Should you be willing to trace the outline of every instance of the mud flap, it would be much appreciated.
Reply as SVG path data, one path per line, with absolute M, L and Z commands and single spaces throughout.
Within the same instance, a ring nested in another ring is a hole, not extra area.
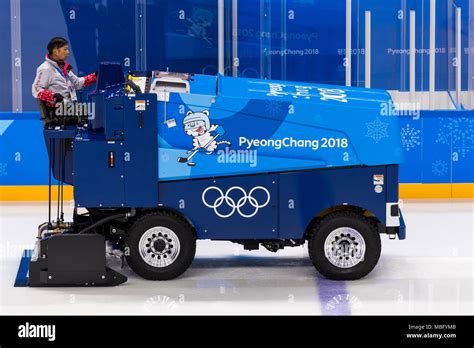
M 402 212 L 401 213 L 401 210 L 399 211 L 400 215 L 400 226 L 398 232 L 398 236 L 399 240 L 405 240 L 406 238 L 406 227 Z

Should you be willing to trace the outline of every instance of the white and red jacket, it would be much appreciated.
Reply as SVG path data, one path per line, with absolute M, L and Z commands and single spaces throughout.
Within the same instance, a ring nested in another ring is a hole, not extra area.
M 61 68 L 56 61 L 51 60 L 46 54 L 45 62 L 38 67 L 35 79 L 32 86 L 32 91 L 33 97 L 42 100 L 50 107 L 54 107 L 55 105 L 54 94 L 58 93 L 61 94 L 66 101 L 76 101 L 76 90 L 84 88 L 96 82 L 96 75 L 92 74 L 82 77 L 78 77 L 73 73 L 70 65 L 66 61 Z

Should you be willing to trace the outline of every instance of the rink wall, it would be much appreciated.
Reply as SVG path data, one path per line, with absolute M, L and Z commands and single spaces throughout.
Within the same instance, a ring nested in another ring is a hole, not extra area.
M 430 91 L 430 0 L 353 0 L 349 1 L 269 0 L 239 1 L 236 13 L 237 21 L 232 20 L 233 0 L 225 0 L 224 56 L 225 74 L 253 78 L 261 78 L 343 85 L 347 83 L 346 72 L 351 71 L 350 85 L 360 87 L 366 86 L 366 13 L 371 13 L 371 37 L 370 82 L 372 88 L 401 91 L 410 91 L 410 15 L 415 14 L 416 72 L 414 78 L 415 91 Z M 64 36 L 69 40 L 71 51 L 70 62 L 78 76 L 94 72 L 101 61 L 121 62 L 124 70 L 164 70 L 215 75 L 218 70 L 218 1 L 200 0 L 149 0 L 145 1 L 57 0 L 28 1 L 2 0 L 0 4 L 0 50 L 2 54 L 0 94 L 0 111 L 36 111 L 36 102 L 31 96 L 31 85 L 37 68 L 44 59 L 47 42 L 54 36 Z M 435 90 L 447 92 L 455 90 L 456 66 L 461 63 L 461 87 L 463 91 L 473 91 L 474 55 L 474 35 L 470 34 L 474 15 L 474 2 L 470 0 L 437 0 L 435 9 Z M 456 57 L 454 12 L 457 8 L 461 10 L 460 55 Z M 473 108 L 472 101 L 466 101 L 465 108 Z M 351 50 L 346 52 L 349 43 Z
M 145 1 L 57 0 L 28 1 L 0 0 L 0 48 L 4 59 L 0 70 L 0 200 L 44 200 L 47 194 L 47 158 L 35 101 L 31 95 L 31 87 L 37 66 L 43 62 L 47 40 L 58 35 L 66 37 L 70 42 L 71 54 L 69 60 L 78 76 L 95 71 L 100 61 L 119 61 L 125 70 L 165 70 L 214 75 L 218 72 L 218 2 L 205 0 L 149 0 Z M 255 78 L 266 78 L 365 87 L 369 75 L 371 87 L 410 94 L 410 38 L 412 29 L 415 37 L 414 84 L 415 94 L 429 93 L 431 87 L 430 66 L 431 0 L 362 0 L 342 1 L 262 0 L 240 1 L 236 13 L 232 13 L 233 0 L 225 0 L 224 74 Z M 474 113 L 465 109 L 474 109 L 474 21 L 474 0 L 436 0 L 434 9 L 435 59 L 434 91 L 445 95 L 449 111 L 422 111 L 419 116 L 402 118 L 401 129 L 405 161 L 400 170 L 401 198 L 474 198 Z M 370 11 L 371 37 L 370 75 L 366 73 L 367 24 L 365 20 Z M 456 47 L 456 10 L 461 10 L 459 53 Z M 464 93 L 461 99 L 455 94 L 457 68 L 460 62 L 460 88 Z M 66 188 L 66 198 L 72 198 L 72 188 Z M 410 20 L 412 13 L 416 20 L 413 28 Z

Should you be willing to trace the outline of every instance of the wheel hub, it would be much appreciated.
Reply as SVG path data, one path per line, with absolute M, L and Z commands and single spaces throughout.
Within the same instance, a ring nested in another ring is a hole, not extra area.
M 180 251 L 180 244 L 178 236 L 170 229 L 166 227 L 158 226 L 160 227 L 154 227 L 144 232 L 139 243 L 139 251 L 142 258 L 148 265 L 159 268 L 168 266 L 176 260 Z
M 347 227 L 341 227 L 331 232 L 325 240 L 324 247 L 325 255 L 329 262 L 335 266 L 341 268 L 350 268 L 355 266 L 364 260 L 366 249 L 365 241 L 361 234 L 357 230 Z
M 158 253 L 162 253 L 167 247 L 167 243 L 162 239 L 157 239 L 153 244 L 153 249 Z

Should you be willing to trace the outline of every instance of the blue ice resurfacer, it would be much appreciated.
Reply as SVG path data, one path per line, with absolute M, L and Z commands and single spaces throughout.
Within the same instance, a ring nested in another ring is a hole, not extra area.
M 375 267 L 381 252 L 380 234 L 405 239 L 405 227 L 398 203 L 398 174 L 402 153 L 398 120 L 391 112 L 391 98 L 386 91 L 290 82 L 160 72 L 132 73 L 124 77 L 120 65 L 109 63 L 100 65 L 97 90 L 90 95 L 86 113 L 77 113 L 82 104 L 70 105 L 62 110 L 73 110 L 69 116 L 43 109 L 44 132 L 52 173 L 59 182 L 74 185 L 74 208 L 73 222 L 64 222 L 63 214 L 40 226 L 36 248 L 29 267 L 29 286 L 114 285 L 127 281 L 125 277 L 106 267 L 106 252 L 121 256 L 136 273 L 149 280 L 168 280 L 181 275 L 192 264 L 198 239 L 224 240 L 242 244 L 247 251 L 264 247 L 273 252 L 308 242 L 309 255 L 317 270 L 329 279 L 350 280 L 362 278 Z

